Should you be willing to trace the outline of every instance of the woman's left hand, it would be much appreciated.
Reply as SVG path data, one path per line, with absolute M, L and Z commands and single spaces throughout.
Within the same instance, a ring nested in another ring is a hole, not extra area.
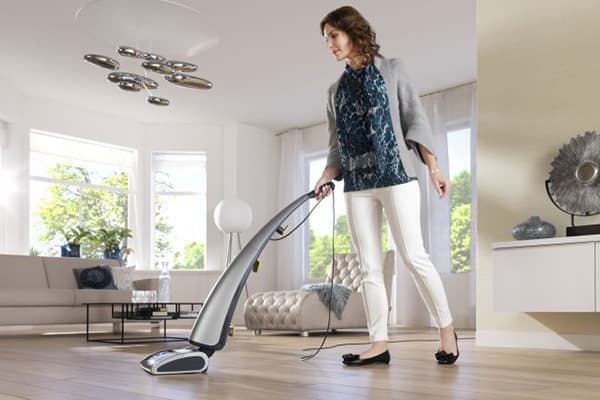
M 438 193 L 441 199 L 448 193 L 450 186 L 449 182 L 445 175 L 443 174 L 441 170 L 437 169 L 430 174 L 432 182 L 434 188 Z

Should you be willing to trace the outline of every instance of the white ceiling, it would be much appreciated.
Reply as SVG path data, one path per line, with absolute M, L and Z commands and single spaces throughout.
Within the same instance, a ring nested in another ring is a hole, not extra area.
M 231 1 L 176 0 L 199 11 L 170 14 L 165 11 L 165 3 L 173 0 L 143 0 L 147 5 L 143 15 L 148 23 L 139 25 L 140 40 L 135 43 L 123 43 L 119 38 L 120 34 L 130 41 L 131 25 L 125 24 L 125 18 L 113 18 L 108 21 L 87 17 L 76 22 L 73 15 L 87 0 L 1 0 L 0 5 L 0 77 L 12 83 L 26 94 L 123 116 L 142 122 L 155 123 L 191 122 L 220 123 L 238 121 L 275 131 L 306 126 L 324 121 L 326 90 L 343 69 L 343 63 L 336 63 L 319 34 L 319 22 L 328 11 L 345 4 L 334 0 L 304 1 L 271 0 Z M 384 56 L 403 58 L 421 94 L 476 80 L 476 47 L 475 0 L 360 0 L 353 3 L 371 23 L 375 30 Z M 123 92 L 105 79 L 108 72 L 82 61 L 84 53 L 100 53 L 119 59 L 124 71 L 142 73 L 142 68 L 114 52 L 117 45 L 135 45 L 152 43 L 153 49 L 139 48 L 200 65 L 196 75 L 213 81 L 213 89 L 206 91 L 177 87 L 154 75 L 161 87 L 153 94 L 171 99 L 171 106 L 162 108 L 145 103 L 145 94 Z M 185 49 L 202 44 L 201 31 L 214 30 L 219 43 L 208 49 L 187 57 Z M 119 3 L 127 0 L 91 0 L 96 2 Z

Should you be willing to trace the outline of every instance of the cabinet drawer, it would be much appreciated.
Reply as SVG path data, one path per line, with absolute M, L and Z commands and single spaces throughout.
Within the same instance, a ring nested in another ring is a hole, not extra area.
M 493 249 L 492 254 L 493 269 L 492 274 L 493 306 L 495 311 L 538 312 L 596 312 L 596 304 L 595 243 L 577 243 L 575 244 L 547 245 Z

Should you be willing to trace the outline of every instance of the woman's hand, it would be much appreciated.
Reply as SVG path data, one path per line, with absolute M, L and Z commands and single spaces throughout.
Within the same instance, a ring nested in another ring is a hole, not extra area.
M 340 170 L 334 167 L 326 167 L 322 174 L 321 178 L 317 182 L 315 186 L 314 191 L 316 194 L 316 200 L 318 201 L 326 197 L 330 194 L 332 190 L 329 185 L 322 188 L 320 192 L 319 191 L 321 187 L 327 183 L 332 181 L 332 179 L 340 175 Z
M 316 196 L 316 200 L 318 201 L 326 197 L 330 194 L 332 189 L 331 189 L 330 185 L 324 186 L 326 183 L 331 182 L 331 178 L 330 178 L 324 174 L 323 175 L 317 182 L 315 186 L 314 191 L 317 195 Z M 319 188 L 321 191 L 319 193 Z M 323 186 L 321 189 L 320 189 L 322 185 Z
M 440 199 L 444 197 L 449 191 L 450 185 L 448 180 L 441 170 L 436 168 L 436 169 L 430 171 L 430 175 L 434 188 L 440 196 Z

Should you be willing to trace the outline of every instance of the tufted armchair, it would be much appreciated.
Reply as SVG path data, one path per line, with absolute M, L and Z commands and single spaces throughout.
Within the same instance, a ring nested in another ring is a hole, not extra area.
M 255 334 L 260 334 L 262 330 L 299 331 L 302 336 L 308 336 L 310 331 L 321 331 L 326 329 L 328 317 L 328 307 L 320 301 L 317 293 L 298 290 L 258 292 L 247 299 L 244 306 L 244 315 L 246 328 L 254 330 Z M 356 254 L 336 254 L 334 259 L 336 274 L 333 280 L 335 283 L 344 285 L 352 290 L 341 318 L 339 321 L 332 310 L 331 323 L 331 329 L 367 328 L 367 323 L 362 301 L 362 294 L 358 292 L 362 279 L 359 259 Z M 395 273 L 394 251 L 387 251 L 384 255 L 384 281 L 389 303 L 391 304 L 391 287 Z M 326 282 L 331 283 L 331 277 L 329 272 Z

